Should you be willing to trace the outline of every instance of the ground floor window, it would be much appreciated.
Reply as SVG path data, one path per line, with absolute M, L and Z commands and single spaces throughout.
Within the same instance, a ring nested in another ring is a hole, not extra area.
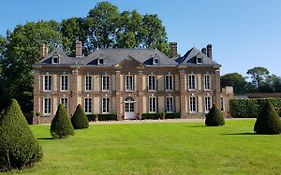
M 103 99 L 102 97 L 102 113 L 109 113 L 109 107 L 110 99 L 108 97 L 104 97 Z
M 91 113 L 92 113 L 92 99 L 90 97 L 86 97 L 85 99 L 84 97 L 84 112 L 88 114 Z
M 168 96 L 166 99 L 166 112 L 171 113 L 174 111 L 174 107 L 173 102 L 174 104 L 173 99 L 173 97 L 172 96 Z
M 197 98 L 193 96 L 192 96 L 190 97 L 189 98 L 189 106 L 190 112 L 197 112 Z
M 157 100 L 156 97 L 152 96 L 150 97 L 149 98 L 149 113 L 156 113 L 157 111 L 157 106 L 156 108 L 157 104 Z
M 51 114 L 51 98 L 50 97 L 47 97 L 43 98 L 43 114 Z
M 205 102 L 205 112 L 209 112 L 212 106 L 212 101 L 210 96 L 206 96 L 204 100 Z
M 64 105 L 67 111 L 68 109 L 68 98 L 67 97 L 63 97 L 61 98 L 60 99 L 60 103 Z

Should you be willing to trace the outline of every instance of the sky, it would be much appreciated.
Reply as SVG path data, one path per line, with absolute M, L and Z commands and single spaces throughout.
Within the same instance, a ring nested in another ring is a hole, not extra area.
M 215 61 L 222 65 L 221 74 L 236 72 L 246 75 L 247 70 L 256 66 L 261 66 L 265 67 L 273 74 L 281 75 L 281 0 L 237 0 L 233 1 L 223 0 L 126 0 L 109 0 L 112 4 L 117 6 L 120 11 L 135 9 L 142 14 L 157 14 L 165 26 L 169 42 L 178 42 L 178 51 L 182 56 L 189 49 L 193 47 L 200 49 L 210 43 L 213 45 L 213 57 Z M 85 17 L 90 9 L 94 8 L 97 2 L 102 2 L 99 0 L 51 0 L 46 1 L 30 0 L 8 0 L 0 2 L 0 35 L 6 36 L 6 30 L 11 30 L 18 24 L 23 24 L 30 21 L 47 20 L 55 20 L 60 22 L 63 19 L 74 17 Z

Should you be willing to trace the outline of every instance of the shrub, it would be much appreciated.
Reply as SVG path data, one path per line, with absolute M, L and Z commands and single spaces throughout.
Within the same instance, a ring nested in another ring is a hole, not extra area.
M 142 120 L 149 119 L 155 120 L 162 119 L 163 119 L 163 113 L 143 113 L 141 118 Z
M 14 98 L 11 101 L 5 110 L 2 116 L 0 116 L 0 171 L 4 171 L 9 170 L 13 168 L 21 169 L 22 167 L 31 166 L 42 158 L 43 154 L 40 145 L 34 137 L 22 112 L 18 103 Z
M 74 129 L 69 118 L 66 110 L 63 104 L 60 104 L 57 109 L 56 114 L 52 121 L 51 125 L 50 130 L 52 137 L 56 139 L 59 138 L 64 138 L 70 135 L 74 135 Z
M 95 114 L 90 114 L 86 115 L 88 119 L 88 121 L 96 121 L 97 119 L 97 115 Z
M 165 119 L 172 119 L 181 118 L 181 113 L 165 113 Z
M 270 101 L 266 101 L 268 102 L 263 106 L 262 110 L 258 116 L 254 127 L 254 131 L 259 134 L 280 134 L 281 132 L 281 122 L 279 117 Z
M 97 114 L 97 117 L 98 121 L 106 121 L 117 120 L 117 114 Z
M 88 119 L 85 114 L 80 104 L 79 104 L 76 109 L 76 110 L 71 119 L 71 122 L 74 128 L 74 129 L 78 129 L 87 128 L 89 127 L 89 123 Z
M 205 125 L 208 126 L 218 126 L 223 125 L 225 124 L 224 117 L 220 110 L 219 110 L 214 104 L 208 114 L 206 114 Z

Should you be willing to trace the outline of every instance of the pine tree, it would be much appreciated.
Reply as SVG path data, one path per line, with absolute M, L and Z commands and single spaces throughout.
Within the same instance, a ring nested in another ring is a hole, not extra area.
M 72 124 L 74 128 L 74 129 L 78 129 L 87 128 L 89 127 L 89 123 L 88 119 L 83 110 L 80 104 L 77 107 L 75 112 L 71 119 Z
M 219 110 L 214 104 L 208 114 L 206 114 L 206 118 L 205 123 L 206 126 L 218 126 L 223 125 L 225 124 L 224 117 L 220 110 Z

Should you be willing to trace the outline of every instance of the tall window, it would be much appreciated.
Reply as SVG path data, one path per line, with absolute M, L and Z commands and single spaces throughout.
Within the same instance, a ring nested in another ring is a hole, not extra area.
M 205 74 L 207 75 L 204 75 L 204 89 L 209 89 L 207 90 L 211 89 L 211 76 L 209 74 Z
M 206 96 L 204 102 L 205 100 L 205 112 L 209 112 L 212 106 L 211 96 L 210 98 L 210 96 Z
M 149 113 L 156 113 L 157 111 L 157 100 L 155 96 L 150 96 L 149 99 Z
M 109 89 L 109 76 L 107 75 L 103 75 L 102 78 L 102 90 L 104 91 L 108 91 Z
M 190 97 L 189 98 L 189 106 L 190 112 L 197 112 L 197 101 L 196 97 L 192 96 Z
M 126 84 L 126 90 L 133 90 L 134 86 L 133 88 L 133 75 L 127 75 L 126 78 L 126 82 L 125 80 Z
M 225 98 L 221 97 L 221 111 L 224 111 L 224 99 Z
M 44 82 L 43 86 L 43 90 L 46 91 L 50 91 L 51 89 L 51 81 L 52 79 L 50 75 L 45 75 L 43 78 L 43 82 Z
M 166 75 L 165 80 L 165 85 L 166 83 L 165 87 L 166 85 L 166 90 L 173 90 L 173 76 L 171 75 Z
M 103 97 L 102 100 L 102 113 L 109 113 L 109 98 L 107 97 Z
M 166 99 L 166 112 L 170 113 L 174 111 L 174 106 L 173 103 L 174 105 L 173 101 L 173 97 L 172 96 L 168 96 Z
M 68 109 L 68 98 L 67 97 L 63 97 L 61 98 L 60 99 L 60 103 L 64 105 L 67 111 Z
M 43 114 L 51 114 L 51 98 L 50 97 L 47 97 L 43 98 Z
M 92 99 L 89 97 L 85 97 L 84 100 L 84 112 L 88 114 L 91 113 L 92 113 Z
M 61 90 L 63 91 L 68 90 L 68 76 L 64 75 L 62 75 L 61 78 Z
M 196 79 L 195 75 L 188 75 L 188 84 L 189 90 L 195 90 L 196 88 Z
M 149 75 L 148 78 L 148 90 L 156 90 L 156 77 L 153 75 Z
M 92 89 L 92 76 L 88 75 L 86 75 L 85 78 L 85 90 L 87 91 L 91 91 Z

